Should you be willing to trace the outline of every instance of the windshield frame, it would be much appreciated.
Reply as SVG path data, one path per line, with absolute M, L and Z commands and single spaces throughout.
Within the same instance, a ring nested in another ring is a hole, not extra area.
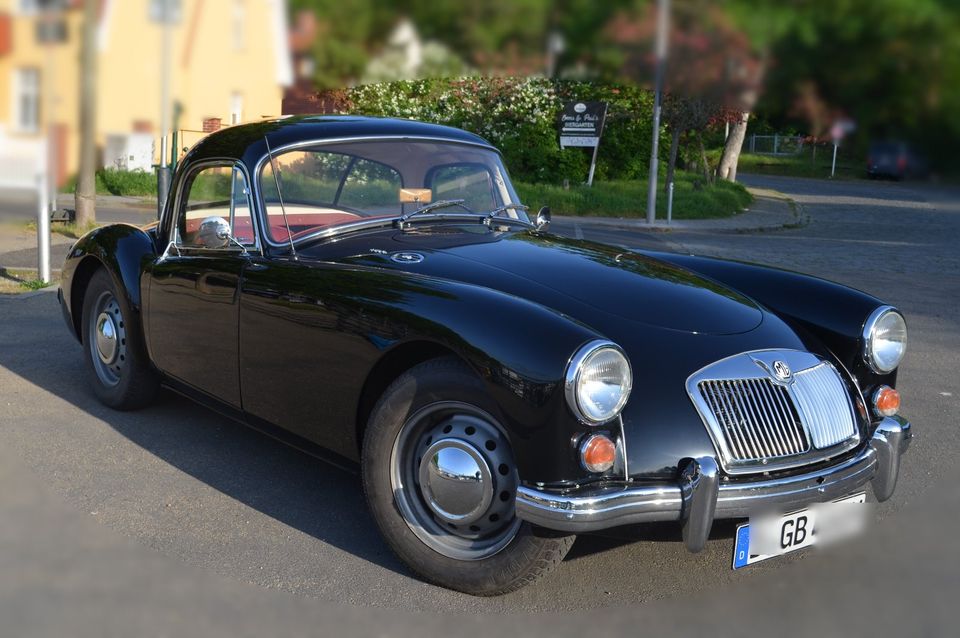
M 262 242 L 271 247 L 281 249 L 291 247 L 291 241 L 274 241 L 264 229 L 269 220 L 266 219 L 267 209 L 261 186 L 263 171 L 267 163 L 282 153 L 300 148 L 339 144 L 350 142 L 403 141 L 403 140 L 433 142 L 480 148 L 496 153 L 504 170 L 503 178 L 508 181 L 510 193 L 516 194 L 503 160 L 503 155 L 500 150 L 490 144 L 456 139 L 438 136 L 396 135 L 377 135 L 373 136 L 359 135 L 318 139 L 302 140 L 271 149 L 259 158 L 252 172 L 253 177 L 252 181 Z M 374 217 L 319 228 L 315 231 L 292 240 L 293 246 L 310 241 L 332 237 L 343 233 L 396 224 L 403 216 L 399 214 L 395 216 Z M 417 216 L 418 220 L 451 218 L 449 215 L 429 213 Z M 479 211 L 474 215 L 463 214 L 464 222 L 468 219 L 481 219 L 486 216 L 484 212 Z M 512 203 L 520 204 L 518 195 L 517 202 Z M 511 219 L 510 221 L 524 222 Z

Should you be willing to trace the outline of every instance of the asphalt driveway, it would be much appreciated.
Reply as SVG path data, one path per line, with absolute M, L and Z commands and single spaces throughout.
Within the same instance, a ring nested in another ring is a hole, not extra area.
M 906 413 L 918 432 L 893 501 L 874 507 L 874 524 L 863 541 L 828 554 L 809 553 L 770 561 L 735 573 L 730 570 L 733 526 L 717 525 L 706 551 L 693 557 L 684 550 L 677 529 L 669 525 L 646 525 L 611 538 L 583 537 L 560 567 L 536 585 L 504 597 L 480 600 L 423 584 L 411 576 L 381 542 L 365 509 L 357 479 L 168 393 L 154 408 L 121 414 L 99 406 L 86 384 L 80 349 L 65 331 L 52 293 L 0 299 L 0 618 L 8 635 L 301 635 L 331 628 L 344 635 L 494 635 L 514 631 L 546 635 L 690 633 L 696 629 L 754 636 L 761 629 L 788 635 L 882 634 L 941 635 L 952 633 L 951 602 L 960 595 L 960 543 L 955 532 L 960 510 L 958 407 L 960 388 L 956 369 L 960 353 L 960 197 L 948 190 L 901 184 L 746 177 L 747 183 L 788 193 L 812 219 L 804 228 L 753 234 L 684 231 L 656 233 L 556 224 L 554 230 L 633 247 L 681 250 L 762 262 L 828 277 L 881 296 L 903 309 L 911 329 L 909 352 L 900 377 Z

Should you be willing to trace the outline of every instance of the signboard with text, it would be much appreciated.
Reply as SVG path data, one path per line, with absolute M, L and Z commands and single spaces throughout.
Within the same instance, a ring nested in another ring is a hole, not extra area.
M 606 102 L 571 102 L 564 105 L 559 121 L 560 148 L 571 147 L 598 147 L 602 133 L 607 107 Z

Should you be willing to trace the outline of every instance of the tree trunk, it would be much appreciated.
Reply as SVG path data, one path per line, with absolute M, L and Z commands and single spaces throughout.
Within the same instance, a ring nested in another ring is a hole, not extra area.
M 726 141 L 717 171 L 718 178 L 730 181 L 736 181 L 737 166 L 743 143 L 745 139 L 745 135 L 749 118 L 749 111 L 744 111 L 739 120 L 735 122 Z
M 82 29 L 82 37 L 80 63 L 79 116 L 79 166 L 75 194 L 76 223 L 81 227 L 93 224 L 96 219 L 95 213 L 96 193 L 95 181 L 96 161 L 96 116 L 97 56 L 96 43 L 99 0 L 84 0 L 84 19 Z
M 703 168 L 704 179 L 707 185 L 712 185 L 714 182 L 712 171 L 711 171 L 705 147 L 703 140 L 702 133 L 698 132 L 697 137 Z
M 671 131 L 671 144 L 669 152 L 669 157 L 665 182 L 664 185 L 665 192 L 669 192 L 669 184 L 673 182 L 677 157 L 680 138 L 682 132 L 679 127 L 673 127 Z

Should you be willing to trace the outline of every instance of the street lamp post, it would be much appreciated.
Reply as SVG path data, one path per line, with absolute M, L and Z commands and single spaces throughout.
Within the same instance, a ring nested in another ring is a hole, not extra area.
M 161 102 L 160 106 L 161 120 L 160 159 L 158 169 L 158 217 L 162 211 L 168 195 L 171 177 L 168 159 L 168 139 L 170 135 L 171 122 L 170 89 L 170 66 L 172 30 L 179 8 L 179 0 L 159 0 L 159 11 L 158 20 L 161 24 L 161 68 L 160 72 L 161 80 Z
M 669 0 L 658 0 L 658 8 L 655 50 L 655 94 L 652 130 L 652 139 L 647 204 L 647 223 L 652 225 L 655 221 L 658 171 L 659 132 L 661 115 L 662 91 L 663 79 L 667 54 L 667 42 L 670 6 Z

